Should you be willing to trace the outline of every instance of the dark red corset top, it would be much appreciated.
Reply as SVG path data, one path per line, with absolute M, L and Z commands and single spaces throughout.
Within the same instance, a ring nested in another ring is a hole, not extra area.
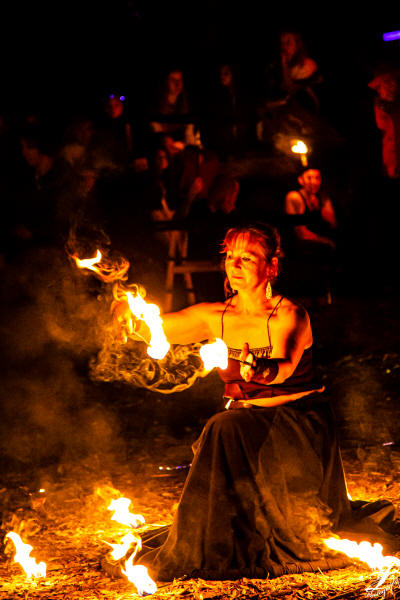
M 245 382 L 240 375 L 240 364 L 237 359 L 239 358 L 241 351 L 237 349 L 228 348 L 228 367 L 224 370 L 219 369 L 219 375 L 224 382 L 230 384 L 235 383 L 239 387 L 242 394 L 242 398 L 248 399 L 265 398 L 310 391 L 319 388 L 319 384 L 315 381 L 312 363 L 312 346 L 304 351 L 302 356 L 294 372 L 283 383 L 273 384 L 265 384 L 254 382 Z M 268 357 L 268 348 L 256 348 L 249 351 L 256 357 Z

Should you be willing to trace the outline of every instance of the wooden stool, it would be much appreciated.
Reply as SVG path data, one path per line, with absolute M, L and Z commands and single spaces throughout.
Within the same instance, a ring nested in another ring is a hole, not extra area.
M 194 304 L 196 301 L 195 291 L 193 285 L 192 274 L 204 272 L 222 272 L 220 263 L 207 260 L 192 260 L 188 259 L 188 248 L 189 232 L 186 230 L 169 230 L 170 237 L 165 286 L 166 292 L 164 306 L 166 312 L 172 311 L 175 276 L 178 274 L 183 275 L 186 295 L 188 304 Z

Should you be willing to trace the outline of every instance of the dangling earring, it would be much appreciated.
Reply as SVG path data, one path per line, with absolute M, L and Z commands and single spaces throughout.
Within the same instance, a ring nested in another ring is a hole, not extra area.
M 268 281 L 266 286 L 265 295 L 266 299 L 269 300 L 272 298 L 272 289 L 270 281 Z

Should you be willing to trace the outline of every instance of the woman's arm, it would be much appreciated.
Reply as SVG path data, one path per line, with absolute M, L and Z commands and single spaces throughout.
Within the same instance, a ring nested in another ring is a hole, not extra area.
M 161 315 L 163 323 L 163 330 L 168 341 L 173 344 L 186 344 L 210 339 L 214 337 L 210 327 L 210 316 L 212 312 L 213 303 L 203 303 L 194 305 L 177 312 Z M 121 338 L 126 340 L 129 335 L 139 340 L 150 341 L 150 330 L 144 322 L 133 317 L 130 311 L 128 303 L 124 301 L 117 301 L 112 307 L 113 318 L 118 322 L 121 328 Z M 128 324 L 131 318 L 133 321 L 133 332 L 130 331 Z
M 212 311 L 212 303 L 201 303 L 190 306 L 180 311 L 162 315 L 164 332 L 169 342 L 175 344 L 186 344 L 194 342 L 198 342 L 209 339 L 214 338 L 210 325 L 210 318 Z

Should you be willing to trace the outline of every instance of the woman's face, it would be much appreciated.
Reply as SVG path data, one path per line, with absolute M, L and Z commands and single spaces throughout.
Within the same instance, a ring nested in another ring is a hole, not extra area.
M 298 49 L 296 37 L 291 33 L 283 33 L 281 36 L 281 53 L 288 59 L 286 60 L 291 60 L 295 55 Z
M 233 290 L 250 290 L 255 289 L 261 286 L 265 286 L 268 279 L 269 270 L 261 245 L 257 243 L 251 243 L 242 236 L 239 236 L 227 250 L 225 262 L 225 269 L 230 285 Z
M 182 72 L 178 71 L 174 71 L 168 74 L 167 81 L 167 88 L 169 94 L 178 96 L 183 90 L 184 84 L 183 76 Z

